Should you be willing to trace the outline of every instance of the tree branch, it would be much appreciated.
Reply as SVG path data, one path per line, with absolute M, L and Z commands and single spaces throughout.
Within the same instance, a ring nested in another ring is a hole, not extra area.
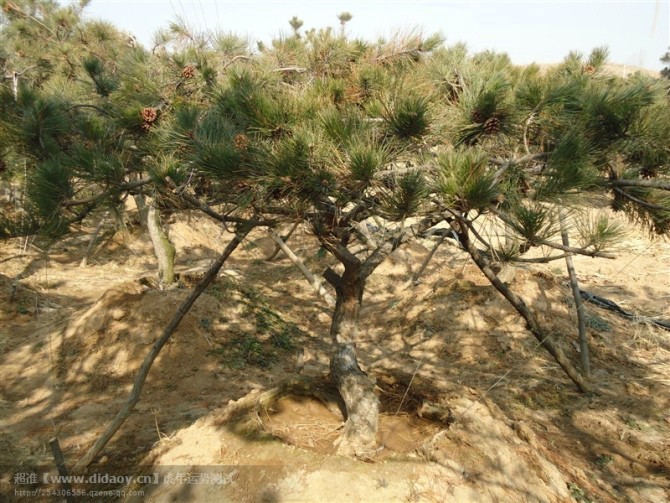
M 566 252 L 570 254 L 577 254 L 592 257 L 604 258 L 609 259 L 616 259 L 616 256 L 594 250 L 590 251 L 584 248 L 576 248 L 571 246 L 567 246 L 557 243 L 542 239 L 536 239 L 536 243 L 543 245 Z
M 112 114 L 105 110 L 95 105 L 87 104 L 74 104 L 76 105 L 72 105 L 67 109 L 69 110 L 81 108 L 90 108 L 95 110 L 99 112 L 104 115 L 111 116 L 112 116 Z
M 230 60 L 230 61 L 223 65 L 222 70 L 224 70 L 229 66 L 236 62 L 236 61 L 245 60 L 245 61 L 250 59 L 250 57 L 248 56 L 242 55 L 238 55 L 234 57 Z
M 78 200 L 64 201 L 60 204 L 66 208 L 94 203 L 105 198 L 107 196 L 113 191 L 109 190 L 86 199 Z M 129 191 L 151 183 L 151 179 L 141 179 L 125 183 L 119 184 L 113 184 L 116 191 Z
M 529 243 L 534 246 L 543 245 L 572 254 L 582 255 L 592 257 L 613 259 L 617 258 L 613 255 L 594 250 L 589 250 L 585 248 L 577 248 L 560 244 L 536 237 L 533 239 L 526 238 Z M 513 225 L 509 217 L 492 206 L 490 210 L 503 221 L 510 225 Z
M 282 241 L 287 242 L 298 227 L 301 221 L 296 221 L 286 235 L 281 237 Z M 273 260 L 278 254 L 282 250 L 276 244 L 275 249 L 271 255 L 264 260 L 268 261 L 268 262 Z
M 175 194 L 171 192 L 163 191 L 170 195 L 175 195 L 181 198 L 190 204 L 196 209 L 198 209 L 212 218 L 225 224 L 232 223 L 244 225 L 254 222 L 256 226 L 263 226 L 272 227 L 278 224 L 279 221 L 270 219 L 260 220 L 251 220 L 233 216 L 220 214 L 204 202 L 197 198 L 183 191 L 180 191 Z M 170 179 L 168 183 L 176 191 L 177 187 Z
M 650 179 L 651 180 L 633 179 L 618 179 L 614 180 L 608 180 L 607 183 L 615 187 L 624 187 L 628 186 L 633 187 L 641 187 L 654 188 L 656 189 L 670 191 L 670 182 L 667 182 Z
M 325 288 L 321 281 L 306 267 L 304 263 L 287 245 L 273 229 L 269 229 L 268 232 L 270 236 L 281 250 L 300 271 L 317 293 L 319 295 L 325 300 L 329 307 L 335 307 L 335 300 Z
M 548 334 L 544 332 L 532 313 L 526 305 L 524 301 L 512 291 L 501 281 L 490 267 L 486 260 L 479 252 L 470 240 L 467 231 L 463 232 L 465 242 L 463 244 L 477 266 L 492 284 L 508 301 L 514 308 L 525 320 L 528 328 L 538 341 L 554 358 L 570 378 L 576 385 L 580 391 L 585 392 L 591 391 L 591 387 L 587 381 L 578 372 L 565 355 L 560 347 L 555 345 Z M 463 218 L 459 218 L 459 222 L 471 229 L 471 223 Z
M 89 465 L 102 450 L 130 415 L 134 407 L 139 401 L 144 383 L 152 365 L 161 350 L 176 330 L 184 317 L 197 299 L 214 279 L 227 259 L 252 229 L 253 224 L 240 228 L 218 259 L 214 262 L 205 275 L 195 287 L 190 294 L 179 307 L 160 337 L 154 343 L 151 349 L 144 359 L 134 383 L 130 396 L 120 411 L 95 443 L 75 465 L 72 470 L 75 473 L 82 470 Z
M 345 267 L 356 266 L 360 265 L 361 261 L 343 245 L 338 242 L 336 243 L 331 240 L 327 240 L 328 236 L 319 235 L 318 238 L 324 248 L 337 258 Z
M 670 211 L 670 207 L 667 207 L 647 202 L 641 199 L 635 197 L 631 195 L 617 187 L 613 187 L 613 190 L 617 193 L 633 202 L 634 202 L 648 209 L 653 210 L 666 211 Z

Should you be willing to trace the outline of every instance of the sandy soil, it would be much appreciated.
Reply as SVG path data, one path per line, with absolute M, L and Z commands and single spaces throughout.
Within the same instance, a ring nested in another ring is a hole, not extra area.
M 143 497 L 126 496 L 126 501 L 624 501 L 657 503 L 670 500 L 670 333 L 589 305 L 587 311 L 596 395 L 581 395 L 524 327 L 523 322 L 456 246 L 443 245 L 416 287 L 409 280 L 433 244 L 426 239 L 394 253 L 372 277 L 366 295 L 359 350 L 362 367 L 376 379 L 383 410 L 378 453 L 364 462 L 335 456 L 333 446 L 343 419 L 333 394 L 289 394 L 263 408 L 244 408 L 256 397 L 299 372 L 302 379 L 323 382 L 328 370 L 329 309 L 285 257 L 264 261 L 274 246 L 260 230 L 236 251 L 217 280 L 197 302 L 155 362 L 134 413 L 92 465 L 88 473 L 220 473 L 218 483 L 130 485 L 122 489 L 146 491 Z M 156 272 L 149 241 L 137 228 L 115 232 L 110 222 L 87 267 L 79 266 L 91 232 L 78 233 L 42 252 L 33 244 L 22 255 L 20 242 L 0 242 L 0 494 L 17 501 L 37 500 L 15 495 L 14 473 L 55 469 L 47 441 L 57 435 L 69 466 L 82 456 L 125 402 L 142 359 L 199 276 L 231 237 L 217 225 L 196 215 L 181 215 L 172 219 L 169 232 L 177 247 L 182 288 L 160 291 L 143 284 Z M 670 244 L 631 233 L 617 252 L 616 260 L 575 258 L 582 287 L 641 315 L 670 319 Z M 575 317 L 563 262 L 512 269 L 509 281 L 577 365 Z M 290 244 L 315 273 L 331 264 L 302 232 Z

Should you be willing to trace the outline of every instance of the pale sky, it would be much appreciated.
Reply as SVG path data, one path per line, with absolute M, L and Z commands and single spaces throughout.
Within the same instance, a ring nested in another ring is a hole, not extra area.
M 347 33 L 373 41 L 396 31 L 418 28 L 428 35 L 438 31 L 445 36 L 448 45 L 464 41 L 472 53 L 487 49 L 507 53 L 516 64 L 560 62 L 572 49 L 587 54 L 595 47 L 604 46 L 610 48 L 610 62 L 660 70 L 664 65 L 658 60 L 670 47 L 670 0 L 604 1 L 600 0 L 546 1 L 475 0 L 471 1 L 396 1 L 392 0 L 326 1 L 143 0 L 92 0 L 85 12 L 89 18 L 103 19 L 132 34 L 146 47 L 151 47 L 154 33 L 180 15 L 196 30 L 232 32 L 266 42 L 280 33 L 291 33 L 288 21 L 294 14 L 304 21 L 303 29 L 331 26 L 339 29 L 338 13 L 349 11 L 354 17 L 347 25 Z

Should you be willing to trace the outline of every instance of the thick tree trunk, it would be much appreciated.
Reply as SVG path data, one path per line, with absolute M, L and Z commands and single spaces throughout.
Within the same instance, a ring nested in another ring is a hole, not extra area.
M 356 347 L 357 331 L 364 286 L 367 277 L 360 274 L 360 264 L 348 266 L 341 278 L 329 268 L 326 274 L 326 279 L 337 288 L 336 304 L 330 331 L 333 344 L 330 366 L 331 376 L 337 387 L 345 404 L 347 417 L 343 432 L 339 439 L 338 454 L 349 456 L 370 457 L 375 453 L 379 413 L 379 401 L 374 391 L 375 383 L 359 367 L 356 356 Z

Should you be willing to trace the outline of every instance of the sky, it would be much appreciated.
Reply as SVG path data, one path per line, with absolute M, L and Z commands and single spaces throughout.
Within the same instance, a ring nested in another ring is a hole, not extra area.
M 92 0 L 84 12 L 89 19 L 103 19 L 132 34 L 146 47 L 151 47 L 155 32 L 180 16 L 195 30 L 231 32 L 266 42 L 281 33 L 290 34 L 289 18 L 296 16 L 304 21 L 303 30 L 311 28 L 339 27 L 338 14 L 348 10 L 354 17 L 346 26 L 347 34 L 373 41 L 401 30 L 420 29 L 426 36 L 438 32 L 445 36 L 447 45 L 465 42 L 472 53 L 488 49 L 507 53 L 515 64 L 559 62 L 572 50 L 588 55 L 594 47 L 607 46 L 610 52 L 610 62 L 659 70 L 666 66 L 658 60 L 670 47 L 670 0 L 607 1 L 597 0 L 529 1 L 491 0 L 454 1 L 442 0 L 423 1 L 365 0 L 354 1 L 164 0 Z

